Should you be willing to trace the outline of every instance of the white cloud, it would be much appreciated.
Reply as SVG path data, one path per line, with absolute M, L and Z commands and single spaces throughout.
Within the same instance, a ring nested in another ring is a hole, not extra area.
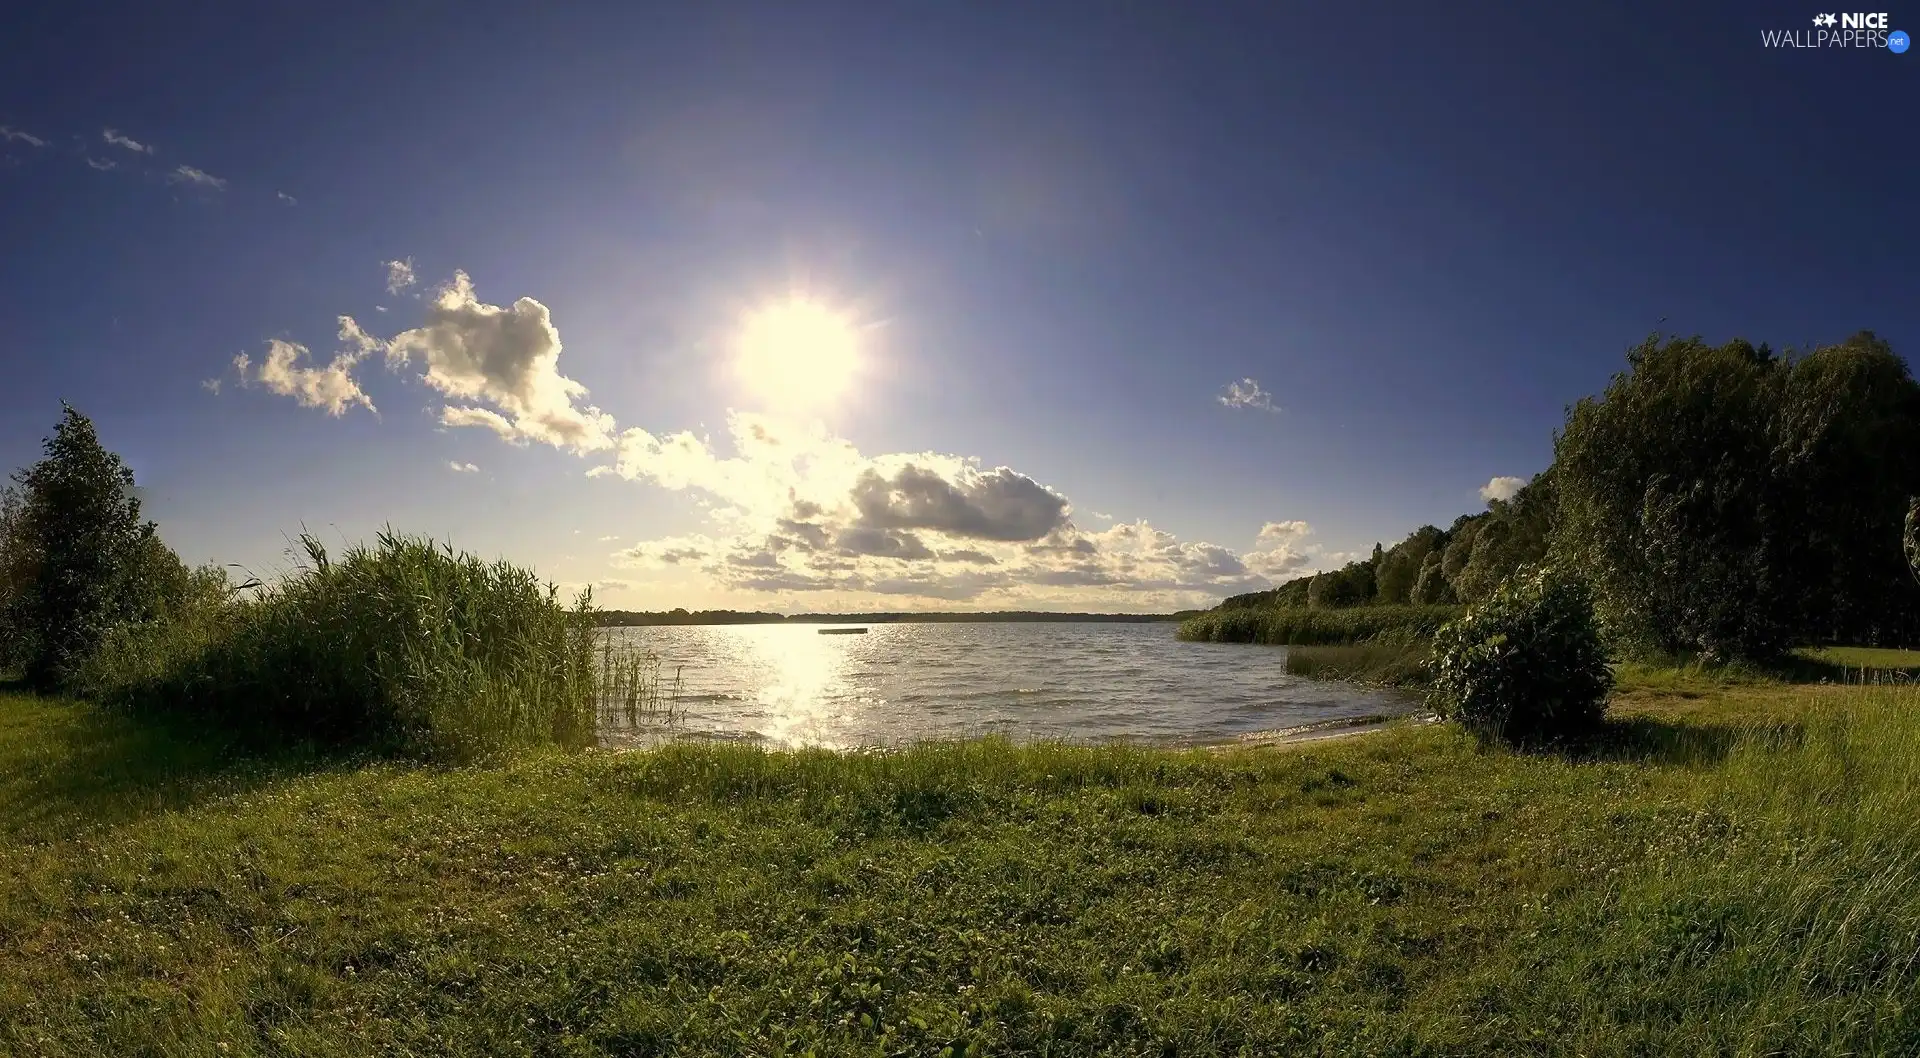
M 309 356 L 308 347 L 278 339 L 270 339 L 268 355 L 253 375 L 246 375 L 246 365 L 236 360 L 248 382 L 257 381 L 276 394 L 293 397 L 300 405 L 323 409 L 331 416 L 342 416 L 351 405 L 362 405 L 370 411 L 376 410 L 370 399 L 353 378 L 351 372 L 357 358 L 351 353 L 341 352 L 325 367 L 307 367 L 301 362 Z
M 470 462 L 463 463 L 458 461 L 450 461 L 450 469 L 458 473 L 477 473 L 480 469 L 474 464 Z
M 1028 474 L 961 455 L 926 451 L 867 455 L 819 423 L 801 424 L 754 412 L 729 411 L 722 437 L 631 427 L 616 433 L 614 418 L 583 402 L 587 388 L 560 372 L 560 337 L 546 305 L 526 296 L 505 307 L 481 302 L 464 272 L 430 298 L 424 325 L 384 340 L 341 316 L 339 354 L 325 369 L 302 365 L 303 347 L 277 341 L 257 371 L 243 355 L 235 360 L 241 374 L 337 416 L 356 403 L 373 406 L 352 376 L 360 361 L 380 352 L 395 372 L 411 366 L 449 402 L 436 411 L 442 426 L 481 427 L 518 446 L 537 441 L 584 455 L 606 450 L 611 458 L 586 470 L 589 477 L 625 479 L 685 494 L 705 517 L 701 531 L 641 541 L 612 553 L 616 565 L 647 570 L 659 583 L 724 594 L 730 603 L 765 606 L 798 594 L 808 606 L 847 608 L 935 604 L 985 607 L 1162 610 L 1209 604 L 1223 595 L 1264 588 L 1334 560 L 1308 540 L 1312 528 L 1302 521 L 1269 521 L 1247 551 L 1177 537 L 1144 521 L 1117 522 L 1095 532 L 1077 525 L 1069 498 Z
M 545 304 L 524 296 L 508 308 L 480 302 L 466 273 L 457 271 L 454 278 L 429 304 L 426 325 L 399 334 L 386 344 L 389 367 L 405 366 L 416 353 L 426 362 L 425 381 L 447 397 L 490 404 L 499 411 L 476 421 L 477 407 L 449 408 L 441 420 L 451 425 L 485 424 L 505 436 L 586 452 L 614 447 L 614 420 L 597 408 L 576 406 L 576 400 L 587 395 L 587 387 L 559 373 L 560 338 Z
M 175 168 L 167 178 L 169 182 L 190 184 L 194 186 L 214 190 L 224 190 L 227 184 L 226 180 L 212 175 L 194 167 L 183 164 Z
M 375 305 L 374 308 L 376 312 L 385 313 L 389 311 L 387 306 L 381 305 Z
M 621 538 L 616 534 L 612 534 L 610 535 L 605 535 L 598 538 L 599 542 L 612 542 Z
M 1272 395 L 1261 388 L 1258 382 L 1249 377 L 1230 383 L 1216 398 L 1221 405 L 1231 408 L 1248 408 L 1272 412 L 1279 411 L 1272 403 Z
M 109 171 L 117 167 L 117 162 L 110 160 L 98 160 L 89 155 L 85 159 L 88 166 L 97 171 Z
M 16 141 L 23 142 L 32 147 L 38 148 L 46 146 L 46 141 L 29 133 L 6 126 L 0 126 L 0 141 L 12 142 Z
M 102 137 L 107 144 L 123 147 L 133 152 L 149 154 L 154 153 L 154 147 L 141 143 L 123 135 L 111 128 L 103 129 Z
M 202 381 L 201 386 L 212 394 L 217 395 L 221 392 L 222 384 L 222 380 L 218 378 L 210 378 Z
M 1495 500 L 1507 501 L 1512 499 L 1527 483 L 1524 478 L 1512 476 L 1501 476 L 1493 478 L 1486 484 L 1480 488 L 1479 493 L 1483 501 L 1491 502 Z
M 277 199 L 289 205 L 297 205 L 297 199 L 293 196 L 283 191 L 276 191 L 276 195 Z
M 873 597 L 921 596 L 929 600 L 998 606 L 1101 605 L 1133 609 L 1203 605 L 1225 594 L 1264 588 L 1326 560 L 1303 540 L 1312 530 L 1305 522 L 1269 522 L 1246 555 L 1212 543 L 1184 541 L 1145 522 L 1122 523 L 1094 533 L 1076 527 L 1065 496 L 1009 468 L 984 469 L 975 459 L 929 453 L 866 456 L 818 427 L 802 429 L 752 413 L 734 412 L 727 421 L 732 454 L 717 452 L 711 443 L 686 432 L 659 437 L 638 429 L 625 432 L 609 474 L 697 494 L 709 503 L 710 532 L 638 543 L 614 553 L 616 563 L 659 571 L 680 571 L 734 592 L 772 596 L 800 593 L 831 595 L 851 606 L 876 605 Z
M 269 339 L 268 357 L 254 370 L 246 353 L 238 354 L 233 361 L 244 385 L 258 382 L 275 394 L 293 397 L 299 405 L 323 409 L 331 416 L 342 416 L 352 405 L 360 405 L 377 414 L 377 409 L 353 376 L 353 369 L 366 357 L 385 348 L 384 343 L 365 333 L 350 317 L 340 316 L 337 336 L 343 347 L 325 367 L 309 367 L 302 363 L 309 355 L 308 347 L 279 339 Z
M 392 260 L 384 263 L 387 272 L 386 289 L 391 294 L 397 294 L 416 283 L 413 267 L 412 257 L 404 260 Z

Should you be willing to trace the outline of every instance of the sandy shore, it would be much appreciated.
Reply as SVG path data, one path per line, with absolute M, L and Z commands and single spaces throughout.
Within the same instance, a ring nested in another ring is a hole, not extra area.
M 1344 738 L 1376 732 L 1401 724 L 1421 725 L 1438 722 L 1438 718 L 1428 714 L 1416 714 L 1409 716 L 1383 717 L 1364 717 L 1329 721 L 1289 728 L 1248 733 L 1229 742 L 1219 743 L 1209 747 L 1217 750 L 1273 747 Z

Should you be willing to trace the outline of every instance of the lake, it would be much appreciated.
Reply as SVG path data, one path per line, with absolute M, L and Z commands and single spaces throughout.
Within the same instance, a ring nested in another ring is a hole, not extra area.
M 658 654 L 668 683 L 679 673 L 676 719 L 669 725 L 613 726 L 602 731 L 609 745 L 650 743 L 664 736 L 744 740 L 774 746 L 862 747 L 998 734 L 1018 740 L 1129 741 L 1163 745 L 1213 744 L 1255 732 L 1322 722 L 1411 712 L 1418 703 L 1405 693 L 1307 680 L 1285 672 L 1285 647 L 1178 642 L 1173 623 L 1141 624 L 871 624 L 866 635 L 819 635 L 819 625 L 682 626 L 610 629 L 607 634 Z

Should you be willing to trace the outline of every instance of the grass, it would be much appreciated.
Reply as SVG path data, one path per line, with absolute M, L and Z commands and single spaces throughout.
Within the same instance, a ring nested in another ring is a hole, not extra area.
M 1182 752 L 967 742 L 856 756 L 697 744 L 629 754 L 536 752 L 493 766 L 440 767 L 284 753 L 266 757 L 80 703 L 0 696 L 0 1050 L 22 1055 L 1381 1054 L 1912 1053 L 1920 1037 L 1920 845 L 1909 824 L 1920 804 L 1920 698 L 1911 687 L 1792 686 L 1679 673 L 1663 683 L 1627 677 L 1606 739 L 1574 757 L 1481 751 L 1451 727 L 1417 727 L 1293 749 Z
M 1335 609 L 1315 608 L 1238 608 L 1211 610 L 1182 622 L 1176 635 L 1185 641 L 1242 642 L 1276 645 L 1332 645 L 1379 641 L 1402 642 L 1431 638 L 1441 625 L 1460 615 L 1462 608 L 1450 606 L 1365 606 Z

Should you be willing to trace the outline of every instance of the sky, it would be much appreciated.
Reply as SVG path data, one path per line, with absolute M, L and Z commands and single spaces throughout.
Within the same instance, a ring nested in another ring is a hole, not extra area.
M 183 557 L 271 575 L 303 528 L 337 545 L 390 527 L 518 561 L 613 608 L 1174 610 L 1269 586 L 1480 509 L 1547 465 L 1565 406 L 1604 387 L 1630 346 L 1656 331 L 1805 347 L 1873 329 L 1906 354 L 1920 344 L 1919 56 L 1880 46 L 1766 46 L 1767 34 L 1817 35 L 1823 10 L 1770 2 L 1709 5 L 1277 4 L 462 4 L 400 1 L 373 5 L 21 5 L 0 18 L 0 461 L 27 464 L 68 400 L 134 468 L 148 514 Z M 1919 9 L 1888 12 L 1888 30 L 1920 29 Z

